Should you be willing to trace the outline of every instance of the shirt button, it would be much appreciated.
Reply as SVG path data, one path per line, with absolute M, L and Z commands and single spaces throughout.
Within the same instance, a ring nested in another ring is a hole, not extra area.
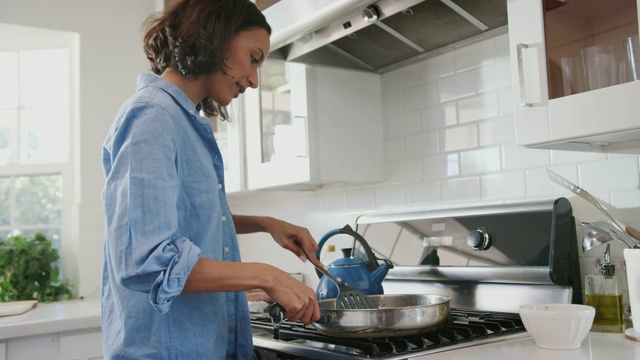
M 224 250 L 225 253 L 228 253 L 230 251 L 229 248 L 230 247 L 225 247 Z
M 225 217 L 227 216 L 222 216 L 221 219 L 224 223 L 225 222 L 227 218 Z
M 218 189 L 222 189 L 223 185 L 222 187 L 222 184 L 218 184 Z

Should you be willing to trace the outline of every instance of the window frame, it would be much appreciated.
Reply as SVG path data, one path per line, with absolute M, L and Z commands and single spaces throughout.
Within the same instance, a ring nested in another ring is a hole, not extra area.
M 68 152 L 66 162 L 60 162 L 41 164 L 30 164 L 11 163 L 0 166 L 0 177 L 40 176 L 45 175 L 60 175 L 62 179 L 62 189 L 63 193 L 60 218 L 60 255 L 63 264 L 67 253 L 72 260 L 75 246 L 72 238 L 73 206 L 78 192 L 74 185 L 80 181 L 76 178 L 75 163 L 78 159 L 76 154 L 78 145 L 76 138 L 79 114 L 79 34 L 70 32 L 3 23 L 0 22 L 0 44 L 0 51 L 15 51 L 42 50 L 60 48 L 66 48 L 69 53 L 68 73 L 69 77 L 69 87 Z M 32 226 L 19 227 L 14 225 L 8 225 L 13 229 L 28 229 Z M 16 110 L 20 111 L 20 105 Z M 39 228 L 43 226 L 33 226 Z

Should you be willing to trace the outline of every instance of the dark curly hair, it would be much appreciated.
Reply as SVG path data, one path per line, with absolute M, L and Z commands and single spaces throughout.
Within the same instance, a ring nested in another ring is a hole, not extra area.
M 250 0 L 180 0 L 171 4 L 161 13 L 152 15 L 142 24 L 145 30 L 144 43 L 144 51 L 154 73 L 160 76 L 168 67 L 176 70 L 186 77 L 193 78 L 214 73 L 218 71 L 226 72 L 227 67 L 224 60 L 224 51 L 233 37 L 240 32 L 257 28 L 263 28 L 271 35 L 271 28 L 264 16 Z M 209 116 L 217 116 L 225 120 L 229 119 L 225 107 L 214 102 L 210 97 L 206 97 L 200 104 L 203 111 Z

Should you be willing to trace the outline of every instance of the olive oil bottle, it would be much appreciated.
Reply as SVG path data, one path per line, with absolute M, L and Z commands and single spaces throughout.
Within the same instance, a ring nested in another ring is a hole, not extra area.
M 597 332 L 620 333 L 624 332 L 622 285 L 620 277 L 616 275 L 615 265 L 610 263 L 610 245 L 607 243 L 604 255 L 605 259 L 599 270 L 599 274 L 587 275 L 585 281 L 585 292 L 586 304 L 594 307 L 596 311 L 591 330 Z

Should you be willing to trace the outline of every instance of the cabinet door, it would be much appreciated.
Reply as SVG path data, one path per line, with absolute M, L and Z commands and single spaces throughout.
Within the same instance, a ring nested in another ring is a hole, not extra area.
M 258 189 L 304 183 L 311 180 L 311 172 L 309 156 L 309 129 L 307 107 L 306 65 L 267 59 L 262 66 L 258 91 L 249 90 L 245 95 L 246 107 L 245 113 L 247 164 L 247 188 Z
M 514 97 L 517 101 L 514 113 L 515 119 L 517 144 L 526 146 L 573 150 L 602 150 L 604 145 L 612 149 L 623 143 L 632 146 L 638 146 L 640 135 L 640 112 L 635 104 L 640 94 L 640 47 L 638 40 L 638 10 L 636 0 L 613 0 L 605 2 L 588 0 L 565 1 L 561 0 L 508 0 L 509 25 Z
M 312 190 L 329 183 L 355 183 L 380 181 L 384 179 L 383 139 L 381 97 L 381 79 L 379 74 L 330 67 L 314 66 L 269 60 L 262 65 L 260 92 L 246 97 L 247 105 L 246 116 L 247 183 L 249 189 L 267 189 Z
M 58 337 L 56 333 L 52 335 L 24 337 L 13 339 L 9 339 L 7 343 L 7 360 L 22 360 L 45 359 L 57 359 L 58 351 Z
M 246 189 L 245 182 L 245 168 L 244 157 L 243 116 L 243 98 L 238 98 L 233 100 L 227 108 L 230 117 L 230 121 L 224 121 L 217 119 L 210 119 L 217 143 L 222 155 L 224 164 L 225 184 L 225 190 L 228 194 L 242 191 Z
M 101 332 L 99 330 L 91 332 L 86 332 L 70 334 L 61 334 L 59 341 L 59 360 L 95 360 L 102 359 L 102 345 Z
M 545 80 L 547 76 L 545 62 L 544 34 L 542 5 L 540 0 L 508 0 L 509 35 L 513 89 L 513 96 L 515 103 L 514 113 L 516 132 L 516 140 L 519 146 L 549 141 L 549 128 L 547 120 L 547 112 L 548 94 Z

